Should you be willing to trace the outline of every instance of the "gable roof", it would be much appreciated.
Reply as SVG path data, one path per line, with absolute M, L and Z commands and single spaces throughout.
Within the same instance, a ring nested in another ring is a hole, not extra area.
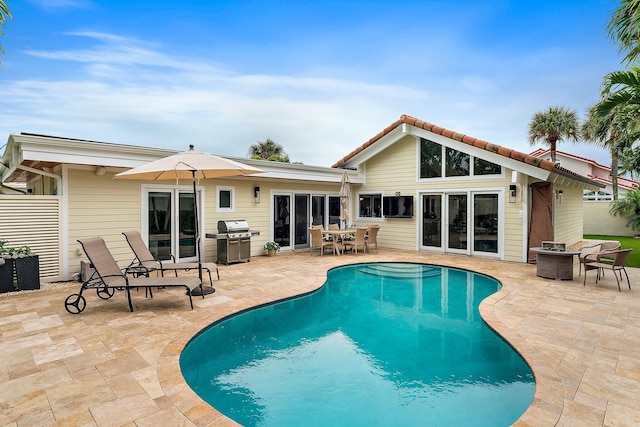
M 399 119 L 384 129 L 376 135 L 332 165 L 333 168 L 339 168 L 344 165 L 350 160 L 404 124 L 416 127 L 459 142 L 497 154 L 506 158 L 512 159 L 527 165 L 532 166 L 557 175 L 579 181 L 590 186 L 605 187 L 600 183 L 571 171 L 556 164 L 550 161 L 546 160 L 473 137 L 453 131 L 407 115 L 402 115 Z

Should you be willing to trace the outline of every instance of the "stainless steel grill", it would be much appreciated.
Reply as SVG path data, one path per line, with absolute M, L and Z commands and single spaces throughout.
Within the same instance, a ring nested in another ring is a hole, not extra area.
M 213 238 L 217 239 L 217 261 L 227 264 L 234 262 L 249 262 L 251 257 L 251 236 L 259 235 L 259 231 L 250 230 L 248 221 L 244 220 L 222 220 L 218 222 L 218 233 L 214 234 L 206 234 L 206 238 Z

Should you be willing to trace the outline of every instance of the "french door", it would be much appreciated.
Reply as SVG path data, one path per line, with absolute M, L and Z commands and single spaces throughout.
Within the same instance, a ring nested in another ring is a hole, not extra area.
M 445 192 L 421 195 L 421 247 L 426 248 L 439 249 L 444 252 L 470 254 L 472 253 L 499 254 L 502 233 L 501 218 L 501 192 L 466 192 Z
M 144 189 L 143 225 L 142 229 L 146 231 L 146 235 L 149 248 L 154 256 L 160 260 L 169 260 L 173 254 L 177 261 L 197 261 L 195 224 L 194 197 L 192 189 L 172 188 L 149 188 Z M 202 214 L 200 214 L 200 224 L 202 224 Z M 199 207 L 198 212 L 203 212 Z

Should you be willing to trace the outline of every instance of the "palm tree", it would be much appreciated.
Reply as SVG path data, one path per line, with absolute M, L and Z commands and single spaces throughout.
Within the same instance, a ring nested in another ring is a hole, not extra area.
M 556 162 L 556 143 L 565 139 L 577 142 L 580 134 L 578 120 L 575 110 L 570 109 L 563 107 L 550 107 L 547 111 L 534 114 L 529 126 L 529 144 L 534 145 L 541 140 L 550 146 L 551 156 L 552 161 Z
M 289 163 L 289 158 L 281 145 L 270 139 L 266 139 L 266 141 L 259 141 L 255 144 L 251 145 L 249 149 L 249 156 L 252 158 L 266 160 L 279 161 Z
M 608 115 L 615 107 L 624 106 L 627 114 L 632 118 L 634 114 L 640 118 L 640 68 L 634 65 L 630 70 L 620 71 L 615 71 L 608 74 L 603 78 L 603 83 L 601 89 L 601 100 L 598 104 L 597 109 L 599 115 Z
M 623 60 L 629 63 L 634 62 L 640 54 L 640 0 L 621 0 L 619 7 L 613 13 L 607 28 L 608 35 L 614 42 L 618 44 L 620 53 L 627 52 Z
M 598 103 L 589 108 L 587 120 L 583 123 L 581 132 L 585 140 L 603 148 L 609 149 L 611 156 L 611 172 L 613 192 L 613 199 L 618 200 L 618 184 L 619 160 L 620 153 L 624 152 L 624 148 L 629 148 L 633 142 L 634 136 L 624 113 L 624 108 L 620 107 L 613 110 L 608 114 L 602 116 L 598 112 Z
M 12 19 L 13 18 L 9 10 L 5 0 L 0 0 L 0 35 L 4 35 L 4 28 L 6 25 L 6 19 L 8 18 Z M 0 53 L 4 53 L 3 48 L 2 50 L 2 46 L 0 43 Z
M 640 230 L 640 188 L 636 188 L 628 191 L 622 199 L 613 201 L 609 211 L 612 216 L 623 216 L 627 218 L 627 226 L 631 226 L 633 230 Z

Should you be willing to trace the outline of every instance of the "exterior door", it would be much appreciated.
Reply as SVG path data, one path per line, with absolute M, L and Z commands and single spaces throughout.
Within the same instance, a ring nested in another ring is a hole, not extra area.
M 467 194 L 451 194 L 447 196 L 448 201 L 447 206 L 447 249 L 453 252 L 458 252 L 462 251 L 466 253 L 468 246 L 468 226 Z
M 146 198 L 146 207 L 147 215 L 146 222 L 143 226 L 143 231 L 146 227 L 148 245 L 153 255 L 160 260 L 169 260 L 173 254 L 178 261 L 196 261 L 195 219 L 194 202 L 194 196 L 192 191 L 184 190 L 175 188 L 167 189 L 149 189 L 145 190 Z
M 304 248 L 309 246 L 309 233 L 308 229 L 310 224 L 310 211 L 309 204 L 310 196 L 307 194 L 295 194 L 295 248 Z
M 273 212 L 273 227 L 274 241 L 280 245 L 282 249 L 291 248 L 291 195 L 287 194 L 282 194 L 278 195 L 274 195 Z
M 442 220 L 443 216 L 442 201 L 442 194 L 426 194 L 422 196 L 422 212 L 423 216 L 422 239 L 422 246 L 442 248 Z

